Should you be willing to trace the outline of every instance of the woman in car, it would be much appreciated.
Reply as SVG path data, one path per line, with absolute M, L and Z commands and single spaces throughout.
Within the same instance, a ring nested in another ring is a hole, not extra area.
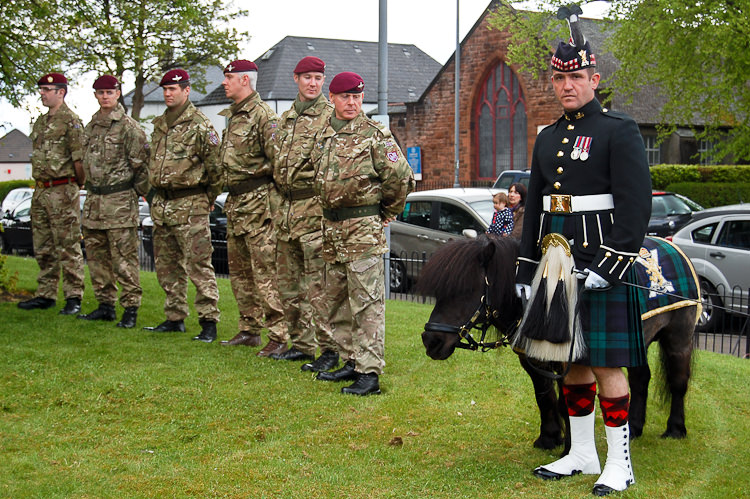
M 510 236 L 519 239 L 521 238 L 524 214 L 525 198 L 526 200 L 527 188 L 521 183 L 512 183 L 508 190 L 508 206 L 513 214 L 514 222 L 514 226 Z

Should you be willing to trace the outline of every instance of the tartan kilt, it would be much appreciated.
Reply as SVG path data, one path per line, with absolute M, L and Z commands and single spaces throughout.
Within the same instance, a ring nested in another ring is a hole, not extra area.
M 575 363 L 597 367 L 636 367 L 647 363 L 646 351 L 644 347 L 641 314 L 638 289 L 620 283 L 605 291 L 585 291 L 581 294 L 579 314 L 583 336 L 587 346 L 586 354 Z M 569 239 L 575 237 L 571 230 L 571 216 L 555 215 L 550 217 L 549 232 L 559 232 Z M 624 282 L 637 283 L 635 270 L 631 267 L 623 278 Z M 582 270 L 590 263 L 576 260 L 576 266 Z

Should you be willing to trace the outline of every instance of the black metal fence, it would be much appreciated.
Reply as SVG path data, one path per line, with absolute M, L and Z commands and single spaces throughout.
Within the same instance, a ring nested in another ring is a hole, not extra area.
M 702 293 L 703 313 L 695 334 L 695 344 L 697 348 L 731 355 L 743 358 L 750 358 L 750 311 L 748 307 L 749 291 L 736 287 L 728 291 L 719 285 L 719 289 L 705 287 Z M 435 299 L 415 294 L 415 285 L 424 266 L 431 255 L 421 252 L 403 252 L 398 255 L 385 255 L 385 263 L 390 272 L 389 278 L 390 288 L 389 298 L 398 300 L 432 304 Z M 141 244 L 139 251 L 141 269 L 149 271 L 154 271 L 154 260 Z M 226 252 L 215 252 L 213 257 L 215 269 L 227 269 Z M 227 273 L 217 273 L 217 277 L 228 277 Z

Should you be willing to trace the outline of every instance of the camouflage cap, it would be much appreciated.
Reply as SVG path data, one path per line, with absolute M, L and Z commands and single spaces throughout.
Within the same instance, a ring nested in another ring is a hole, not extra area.
M 68 82 L 65 76 L 59 73 L 48 73 L 40 78 L 37 84 L 38 86 L 45 85 L 50 85 L 60 87 L 66 87 Z
M 332 80 L 329 86 L 329 91 L 334 94 L 343 93 L 362 93 L 364 89 L 364 82 L 361 76 L 353 72 L 343 72 L 336 75 Z
M 230 63 L 224 68 L 223 73 L 234 73 L 241 72 L 258 71 L 258 67 L 254 62 L 246 60 L 235 60 Z
M 158 85 L 162 86 L 184 83 L 189 83 L 189 75 L 186 70 L 180 69 L 172 69 L 165 74 Z
M 312 56 L 306 56 L 298 62 L 293 72 L 296 74 L 311 72 L 325 73 L 325 69 L 326 65 L 324 61 L 318 57 Z
M 94 82 L 93 87 L 95 90 L 104 89 L 120 89 L 120 84 L 116 77 L 109 75 L 102 75 Z

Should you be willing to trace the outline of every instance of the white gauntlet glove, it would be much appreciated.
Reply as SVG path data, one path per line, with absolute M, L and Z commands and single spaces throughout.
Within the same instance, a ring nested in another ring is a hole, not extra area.
M 516 284 L 515 287 L 516 294 L 518 298 L 529 300 L 531 293 L 531 286 L 527 284 Z
M 606 280 L 594 272 L 589 269 L 587 269 L 588 274 L 585 281 L 584 286 L 585 290 L 601 290 L 610 287 L 610 283 Z

